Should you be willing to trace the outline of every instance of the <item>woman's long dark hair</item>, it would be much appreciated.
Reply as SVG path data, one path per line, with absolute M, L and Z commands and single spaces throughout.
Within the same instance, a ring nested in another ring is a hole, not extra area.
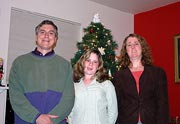
M 126 46 L 127 39 L 130 37 L 134 37 L 137 38 L 142 48 L 142 56 L 141 61 L 142 65 L 151 65 L 153 64 L 152 53 L 151 55 L 151 50 L 146 41 L 143 37 L 137 34 L 130 34 L 124 39 L 120 53 L 120 58 L 119 56 L 121 67 L 128 67 L 131 63 L 130 59 L 127 53 Z

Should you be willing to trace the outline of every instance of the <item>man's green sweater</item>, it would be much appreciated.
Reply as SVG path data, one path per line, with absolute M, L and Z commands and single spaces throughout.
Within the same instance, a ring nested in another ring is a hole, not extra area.
M 16 58 L 12 65 L 9 78 L 9 85 L 10 101 L 13 109 L 15 113 L 15 121 L 19 124 L 28 124 L 35 123 L 35 121 L 40 114 L 50 114 L 57 115 L 60 117 L 53 120 L 54 124 L 60 124 L 69 114 L 74 104 L 74 87 L 72 77 L 72 68 L 70 63 L 66 60 L 59 56 L 55 54 L 45 57 L 38 56 L 32 53 L 29 53 Z

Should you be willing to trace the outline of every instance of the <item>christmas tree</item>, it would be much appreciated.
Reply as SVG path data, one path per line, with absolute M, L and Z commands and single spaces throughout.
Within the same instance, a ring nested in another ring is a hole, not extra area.
M 108 75 L 109 73 L 110 78 L 114 72 L 118 70 L 119 63 L 116 60 L 115 49 L 119 48 L 118 47 L 117 43 L 114 41 L 113 40 L 113 35 L 112 37 L 111 32 L 108 28 L 107 30 L 100 21 L 99 16 L 98 14 L 95 14 L 93 20 L 87 28 L 84 28 L 84 32 L 85 34 L 83 38 L 82 37 L 82 41 L 77 43 L 77 46 L 78 50 L 75 55 L 74 58 L 71 59 L 71 63 L 73 67 L 76 62 L 77 62 L 84 52 L 88 49 L 98 49 L 100 52 L 102 56 L 104 63 L 104 67 L 106 68 Z

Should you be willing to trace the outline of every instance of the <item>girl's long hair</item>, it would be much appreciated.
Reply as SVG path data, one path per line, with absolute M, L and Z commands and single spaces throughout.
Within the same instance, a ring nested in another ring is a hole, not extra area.
M 101 54 L 98 50 L 94 49 L 88 49 L 80 58 L 74 66 L 73 71 L 73 78 L 74 82 L 79 82 L 82 77 L 83 79 L 84 75 L 84 65 L 85 61 L 89 58 L 91 53 L 95 53 L 98 57 L 99 66 L 97 71 L 95 75 L 96 78 L 99 83 L 100 81 L 100 83 L 108 79 L 108 75 L 106 70 L 103 66 L 103 60 Z

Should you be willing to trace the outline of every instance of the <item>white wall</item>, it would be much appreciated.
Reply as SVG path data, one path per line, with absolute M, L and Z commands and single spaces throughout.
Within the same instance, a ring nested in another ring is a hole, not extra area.
M 1 36 L 0 43 L 0 57 L 4 58 L 4 62 L 5 72 L 4 78 L 6 79 L 6 68 L 7 64 L 8 46 L 9 35 L 11 7 L 13 7 L 35 12 L 52 16 L 79 23 L 82 25 L 82 29 L 88 26 L 92 20 L 93 16 L 95 13 L 99 13 L 100 15 L 101 22 L 104 24 L 105 28 L 111 29 L 115 42 L 116 40 L 120 48 L 121 44 L 125 36 L 126 36 L 134 31 L 134 15 L 126 13 L 104 6 L 101 5 L 87 0 L 28 0 L 30 1 L 24 0 L 0 0 L 0 28 L 1 26 L 0 35 Z M 4 106 L 0 104 L 0 118 L 0 124 L 4 124 L 4 116 L 1 112 L 1 110 L 5 110 L 5 106 Z M 5 97 L 5 93 L 1 93 L 1 97 Z M 0 103 L 4 103 L 4 101 L 0 100 Z M 82 37 L 83 36 L 83 32 L 82 31 L 81 36 Z M 119 53 L 119 51 L 116 52 Z M 6 81 L 3 82 L 6 83 Z

